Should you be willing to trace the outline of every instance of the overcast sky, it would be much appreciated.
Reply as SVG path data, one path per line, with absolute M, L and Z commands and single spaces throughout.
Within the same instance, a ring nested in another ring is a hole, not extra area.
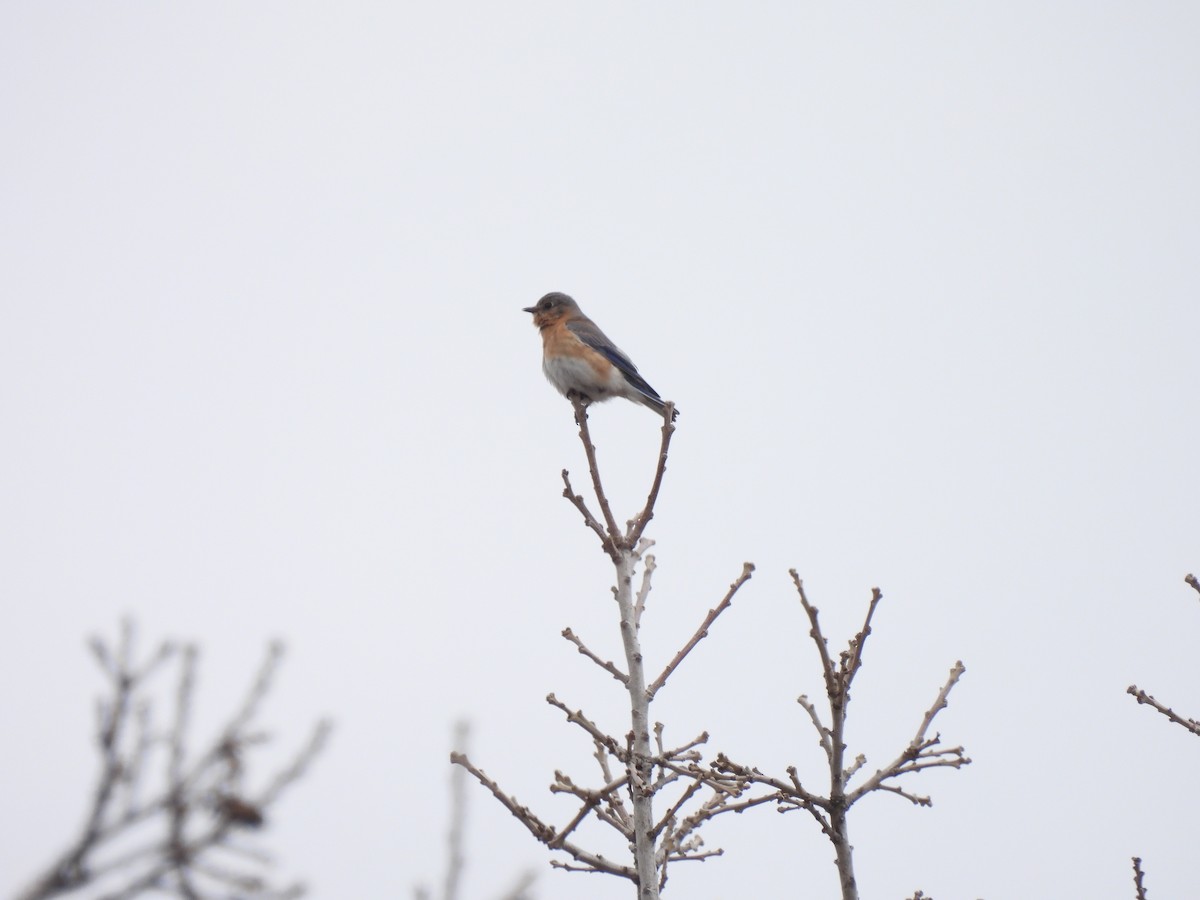
M 707 728 L 713 750 L 819 781 L 825 763 L 796 696 L 821 693 L 820 675 L 786 569 L 796 566 L 838 645 L 859 625 L 872 585 L 885 591 L 851 711 L 849 747 L 882 766 L 905 744 L 957 658 L 968 668 L 939 724 L 976 762 L 916 779 L 932 810 L 874 795 L 850 819 L 864 898 L 1132 897 L 1129 856 L 1144 856 L 1152 896 L 1181 897 L 1194 888 L 1200 742 L 1123 694 L 1133 681 L 1196 716 L 1200 603 L 1182 577 L 1199 567 L 1200 7 L 1087 1 L 1049 4 L 571 3 L 5 3 L 0 6 L 0 592 L 0 705 L 6 729 L 0 779 L 0 893 L 9 895 L 77 829 L 96 764 L 88 741 L 98 678 L 84 640 L 134 615 L 145 639 L 196 639 L 202 648 L 200 725 L 231 705 L 272 637 L 290 649 L 269 717 L 287 746 L 325 713 L 338 725 L 329 753 L 279 809 L 262 842 L 323 898 L 403 898 L 441 872 L 452 722 L 472 720 L 472 758 L 548 820 L 563 825 L 572 812 L 545 790 L 556 767 L 591 781 L 590 746 L 543 699 L 549 691 L 623 733 L 622 690 L 558 636 L 568 624 L 604 655 L 620 654 L 609 566 L 561 492 L 560 469 L 586 474 L 569 407 L 542 378 L 538 335 L 521 309 L 549 290 L 569 291 L 682 415 L 652 534 L 660 564 L 642 633 L 652 668 L 663 664 L 750 559 L 758 573 L 654 705 L 678 744 Z M 667 897 L 834 897 L 833 851 L 810 819 L 762 810 L 717 823 L 707 837 L 726 857 L 673 868 Z M 629 898 L 627 882 L 549 871 L 546 852 L 480 787 L 470 793 L 468 896 L 489 899 L 525 867 L 539 871 L 539 898 Z M 659 421 L 623 400 L 596 409 L 591 420 L 619 518 L 633 514 L 652 473 Z

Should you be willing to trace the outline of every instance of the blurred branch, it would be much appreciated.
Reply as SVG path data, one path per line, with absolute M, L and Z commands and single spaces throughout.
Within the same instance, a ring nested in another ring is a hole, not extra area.
M 530 872 L 525 872 L 518 876 L 512 887 L 499 897 L 498 900 L 532 900 L 532 895 L 529 891 L 537 876 Z
M 463 836 L 465 828 L 466 807 L 465 784 L 465 772 L 461 767 L 452 768 L 451 781 L 450 824 L 447 834 L 447 865 L 444 881 L 443 900 L 458 900 L 460 882 L 465 863 L 463 848 Z M 466 752 L 469 732 L 468 723 L 460 721 L 455 727 L 453 739 L 453 746 L 461 752 Z
M 466 846 L 467 803 L 466 782 L 470 769 L 462 764 L 452 767 L 450 782 L 450 819 L 446 837 L 447 851 L 446 866 L 440 900 L 458 900 L 461 893 L 461 884 L 467 861 Z M 529 889 L 535 879 L 532 873 L 524 872 L 519 874 L 510 888 L 500 895 L 499 900 L 531 900 Z M 465 759 L 470 729 L 467 721 L 460 721 L 454 726 L 451 760 Z M 414 890 L 415 900 L 432 900 L 434 894 L 426 885 L 418 885 Z
M 250 731 L 281 653 L 279 645 L 271 646 L 245 701 L 207 749 L 189 760 L 189 723 L 195 686 L 197 650 L 164 642 L 142 663 L 136 662 L 134 625 L 124 620 L 115 646 L 95 637 L 88 644 L 109 684 L 110 696 L 100 701 L 96 742 L 101 768 L 81 833 L 19 896 L 20 900 L 41 900 L 105 882 L 104 900 L 125 900 L 150 890 L 206 900 L 224 888 L 258 900 L 299 896 L 304 890 L 298 884 L 281 890 L 270 888 L 260 876 L 213 862 L 213 853 L 240 851 L 228 842 L 235 831 L 262 827 L 266 811 L 286 788 L 301 776 L 322 748 L 330 730 L 329 722 L 319 722 L 308 742 L 257 798 L 243 788 L 247 746 L 264 743 L 268 736 Z M 179 677 L 172 709 L 171 726 L 164 733 L 153 730 L 153 679 L 164 663 L 176 661 Z M 142 796 L 150 765 L 161 758 L 162 775 L 145 800 Z M 241 852 L 240 856 L 262 864 L 261 854 Z

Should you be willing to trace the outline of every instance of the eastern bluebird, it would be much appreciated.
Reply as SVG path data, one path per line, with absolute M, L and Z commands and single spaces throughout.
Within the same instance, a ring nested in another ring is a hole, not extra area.
M 657 392 L 639 375 L 633 363 L 580 309 L 574 299 L 564 293 L 552 292 L 542 297 L 535 306 L 523 309 L 533 315 L 533 322 L 539 328 L 543 341 L 543 371 L 550 382 L 566 397 L 577 396 L 589 402 L 598 402 L 613 396 L 620 396 L 647 406 L 662 415 L 664 411 L 664 403 Z

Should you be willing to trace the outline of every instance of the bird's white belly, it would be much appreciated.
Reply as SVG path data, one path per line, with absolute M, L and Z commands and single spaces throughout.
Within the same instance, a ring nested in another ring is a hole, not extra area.
M 600 400 L 611 396 L 624 394 L 625 380 L 615 367 L 611 367 L 606 376 L 599 375 L 593 367 L 583 360 L 570 357 L 552 357 L 544 360 L 543 369 L 548 380 L 564 395 L 574 392 L 585 396 L 593 400 Z

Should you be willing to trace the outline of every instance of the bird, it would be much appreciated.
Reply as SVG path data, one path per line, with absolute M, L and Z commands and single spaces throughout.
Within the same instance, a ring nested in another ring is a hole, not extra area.
M 662 415 L 666 407 L 659 394 L 641 376 L 628 356 L 621 351 L 580 308 L 573 298 L 562 292 L 551 292 L 543 296 L 534 306 L 522 310 L 533 315 L 533 324 L 539 329 L 543 342 L 543 371 L 553 386 L 568 399 L 578 398 L 588 403 L 606 400 L 612 397 L 622 397 L 643 405 Z

